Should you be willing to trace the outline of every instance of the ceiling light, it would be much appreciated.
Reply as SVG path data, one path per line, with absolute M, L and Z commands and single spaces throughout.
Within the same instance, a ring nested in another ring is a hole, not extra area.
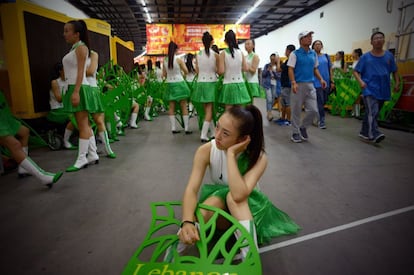
M 242 15 L 236 23 L 235 23 L 236 25 L 241 23 L 244 19 L 258 7 L 264 0 L 257 0 L 253 6 L 253 7 L 250 8 L 246 13 Z

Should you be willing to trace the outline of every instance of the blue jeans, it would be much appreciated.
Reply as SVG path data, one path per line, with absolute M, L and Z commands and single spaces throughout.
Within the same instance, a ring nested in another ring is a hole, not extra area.
M 360 133 L 366 136 L 370 139 L 374 139 L 381 133 L 378 129 L 378 125 L 377 120 L 379 112 L 383 106 L 384 102 L 383 100 L 379 100 L 377 99 L 372 96 L 363 96 L 363 99 L 365 107 L 365 113 L 363 118 L 362 125 Z
M 273 108 L 273 104 L 276 97 L 276 87 L 275 85 L 271 85 L 270 88 L 265 88 L 266 94 L 266 105 L 267 111 L 271 111 Z
M 319 123 L 324 124 L 325 122 L 325 113 L 324 106 L 327 100 L 328 96 L 328 88 L 323 89 L 322 87 L 318 87 L 320 88 L 316 88 L 317 100 L 318 109 L 319 117 Z

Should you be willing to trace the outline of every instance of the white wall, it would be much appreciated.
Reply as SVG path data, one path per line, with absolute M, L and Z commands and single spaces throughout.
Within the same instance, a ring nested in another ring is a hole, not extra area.
M 30 2 L 35 4 L 58 12 L 66 15 L 66 16 L 78 19 L 82 19 L 89 18 L 85 13 L 75 7 L 71 4 L 64 0 L 27 0 L 27 2 Z
M 313 37 L 322 41 L 324 45 L 324 52 L 334 55 L 337 51 L 342 50 L 346 53 L 351 53 L 353 49 L 353 43 L 356 42 L 369 39 L 373 28 L 377 28 L 386 34 L 396 33 L 399 19 L 399 8 L 402 1 L 398 0 L 334 0 L 334 1 L 295 21 L 264 36 L 255 39 L 256 51 L 259 55 L 261 60 L 260 67 L 263 67 L 269 60 L 270 53 L 277 52 L 283 57 L 287 44 L 293 44 L 298 47 L 298 41 L 297 37 L 300 32 L 304 30 L 311 30 L 315 32 Z M 392 13 L 387 13 L 387 2 L 392 3 Z M 395 48 L 394 43 L 391 43 L 387 48 Z M 323 18 L 319 18 L 322 11 L 324 14 Z M 414 2 L 412 0 L 404 2 Z

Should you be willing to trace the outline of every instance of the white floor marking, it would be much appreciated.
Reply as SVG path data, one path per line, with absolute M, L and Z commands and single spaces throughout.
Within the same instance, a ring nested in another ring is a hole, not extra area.
M 367 223 L 386 218 L 392 216 L 407 212 L 414 210 L 414 205 L 407 207 L 388 212 L 360 220 L 346 224 L 338 226 L 324 230 L 306 235 L 278 243 L 263 247 L 259 248 L 259 253 L 264 253 L 269 251 L 274 250 L 291 245 L 301 242 L 316 238 L 326 235 L 354 227 Z

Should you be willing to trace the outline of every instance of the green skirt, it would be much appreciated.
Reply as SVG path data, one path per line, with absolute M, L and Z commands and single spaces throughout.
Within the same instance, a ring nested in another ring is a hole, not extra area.
M 187 99 L 190 97 L 190 90 L 186 82 L 184 81 L 180 81 L 182 82 L 177 82 L 167 83 L 167 90 L 165 98 L 166 101 L 178 101 L 182 100 Z
M 53 122 L 60 124 L 62 124 L 67 123 L 70 119 L 70 113 L 68 113 L 62 108 L 58 108 L 60 109 L 52 109 L 48 114 L 46 118 L 50 121 Z
M 21 122 L 16 119 L 16 118 L 9 113 L 1 109 L 0 110 L 0 137 L 9 136 L 15 136 L 19 130 L 20 126 L 21 126 Z
M 81 85 L 80 92 L 79 91 L 80 97 L 80 102 L 78 106 L 74 107 L 72 104 L 71 99 L 74 89 L 75 85 L 69 85 L 68 90 L 63 99 L 64 110 L 69 113 L 73 113 L 83 111 L 87 111 L 90 113 L 99 113 L 103 112 L 103 107 L 100 96 L 97 92 L 93 90 L 93 88 L 88 85 Z
M 262 97 L 260 87 L 261 86 L 257 83 L 251 83 L 247 82 L 246 84 L 251 98 L 255 98 Z
M 273 238 L 284 235 L 296 234 L 301 228 L 284 212 L 274 206 L 267 196 L 254 188 L 248 199 L 248 203 L 255 223 L 258 243 L 261 244 L 268 243 Z M 215 196 L 221 198 L 225 203 L 227 194 L 229 191 L 229 186 L 222 184 L 204 184 L 201 189 L 199 202 L 204 202 L 208 197 Z
M 217 88 L 217 83 L 215 82 L 198 82 L 195 84 L 195 88 L 192 94 L 191 100 L 194 102 L 201 103 L 208 103 L 215 102 L 215 96 Z
M 232 83 L 224 84 L 219 96 L 218 102 L 223 104 L 234 105 L 240 105 L 247 104 L 251 102 L 251 98 L 247 89 L 246 83 L 242 82 L 240 83 Z

